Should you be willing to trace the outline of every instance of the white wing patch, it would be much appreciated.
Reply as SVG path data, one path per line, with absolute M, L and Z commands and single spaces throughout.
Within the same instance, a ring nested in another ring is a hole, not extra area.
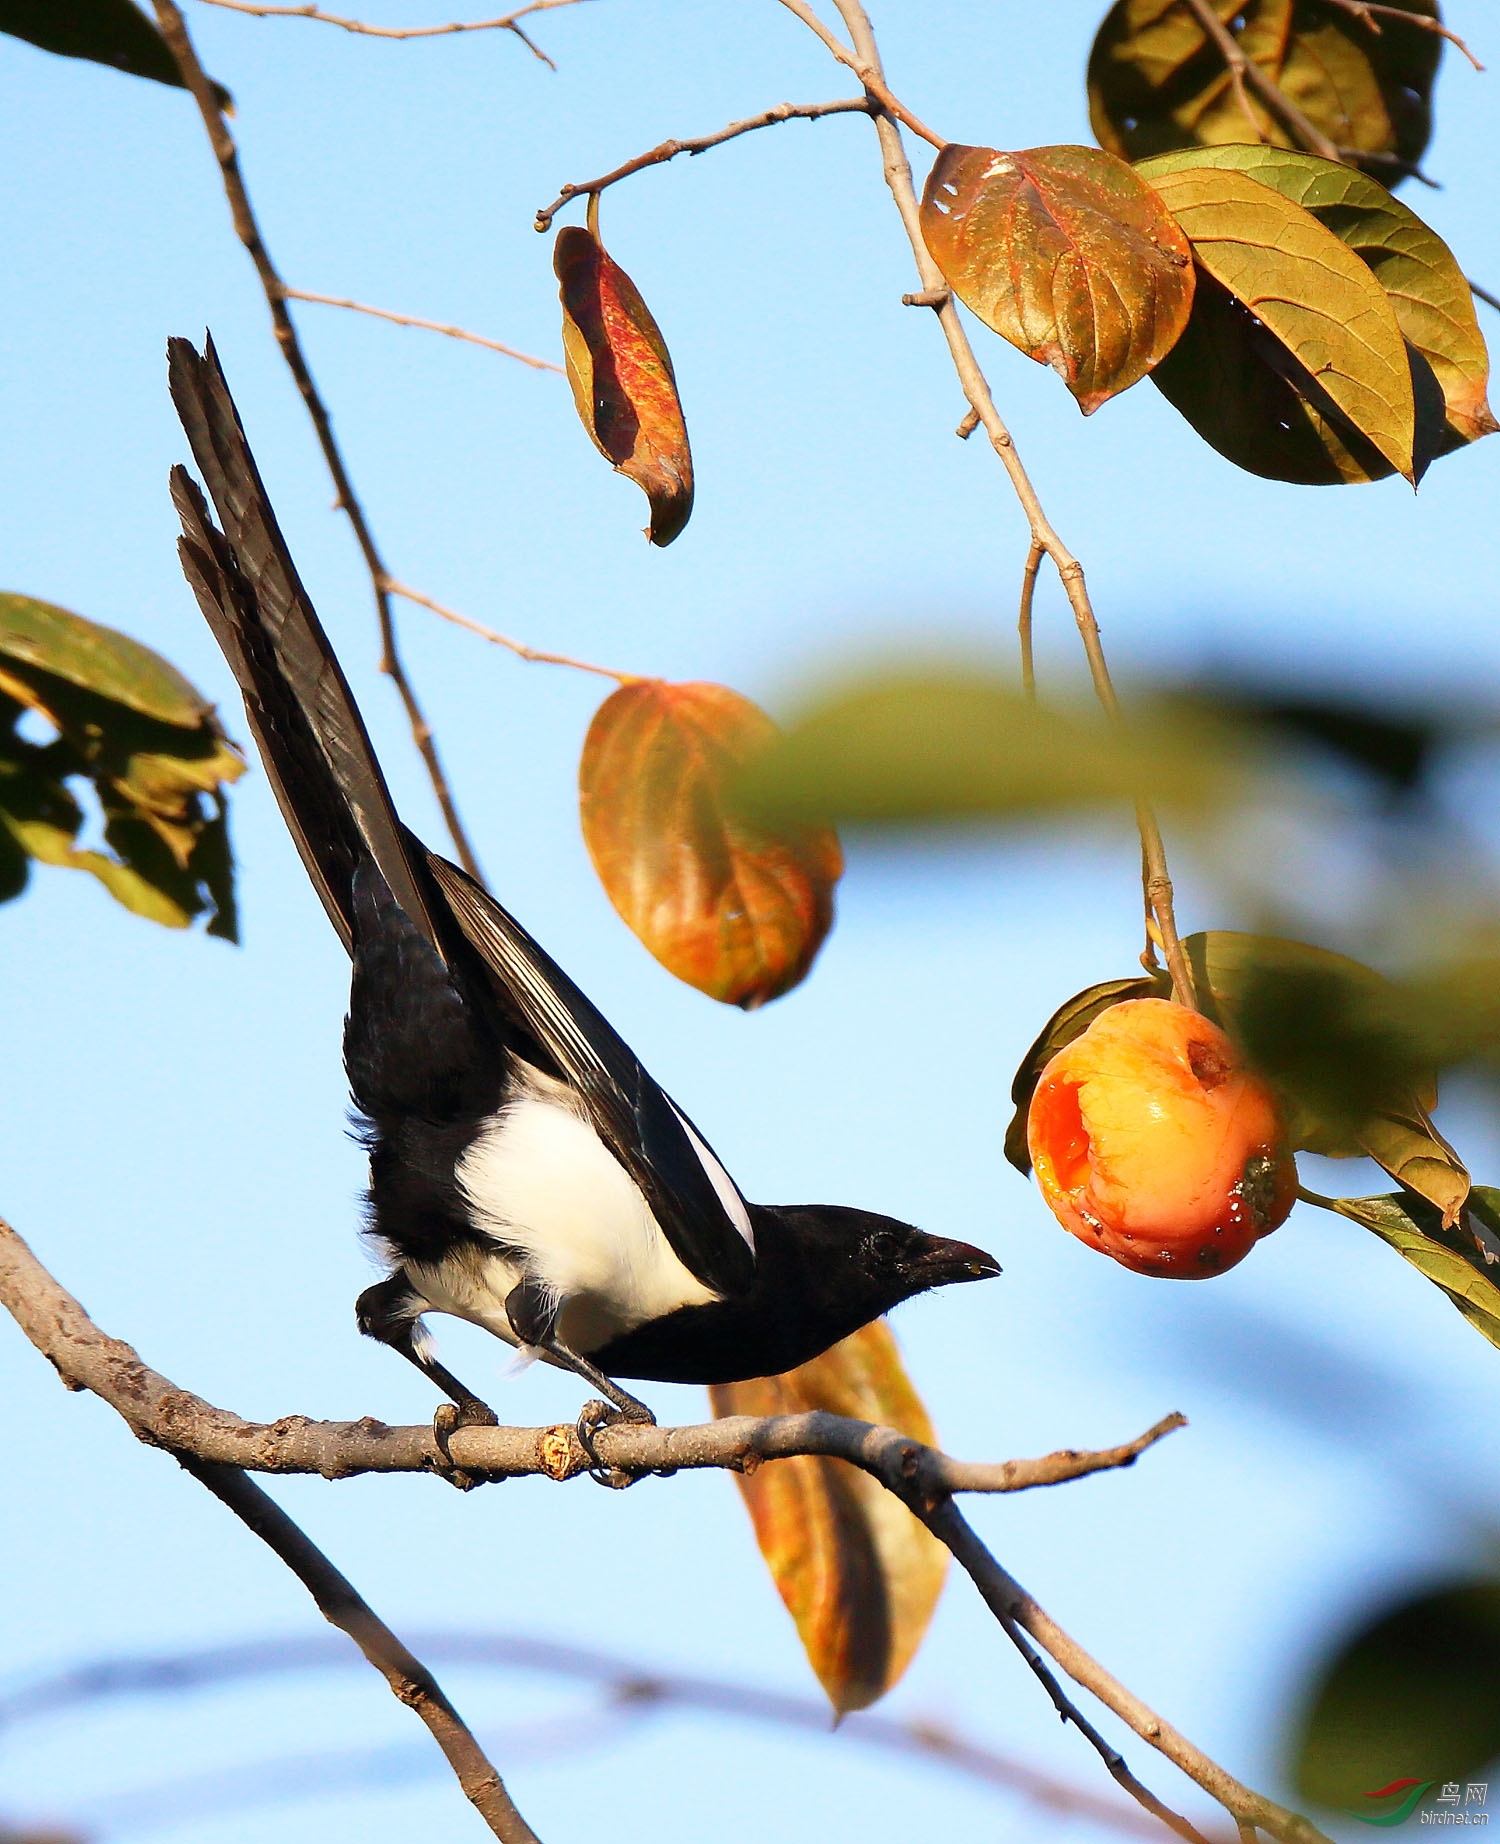
M 541 1282 L 564 1306 L 558 1332 L 573 1348 L 587 1351 L 634 1327 L 685 1306 L 709 1303 L 721 1297 L 698 1281 L 675 1254 L 640 1191 L 576 1107 L 567 1089 L 544 1076 L 529 1074 L 527 1086 L 473 1143 L 459 1164 L 456 1175 L 479 1228 L 519 1251 L 516 1260 L 487 1262 L 497 1271 L 484 1292 L 511 1285 L 524 1273 Z M 496 1314 L 488 1301 L 477 1301 L 462 1315 L 490 1325 Z
M 720 1161 L 698 1134 L 691 1123 L 668 1097 L 669 1104 L 686 1132 L 713 1188 L 733 1225 L 753 1254 L 755 1250 L 754 1231 L 743 1197 Z

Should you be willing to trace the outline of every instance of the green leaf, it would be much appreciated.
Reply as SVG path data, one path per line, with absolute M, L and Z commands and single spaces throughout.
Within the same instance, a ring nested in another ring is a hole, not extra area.
M 1480 1579 L 1428 1590 L 1366 1615 L 1363 1625 L 1319 1668 L 1293 1735 L 1294 1780 L 1301 1796 L 1341 1809 L 1375 1826 L 1405 1823 L 1415 1801 L 1424 1805 L 1423 1818 L 1443 1813 L 1430 1804 L 1444 1783 L 1466 1784 L 1500 1754 L 1500 1583 Z M 1394 1783 L 1398 1789 L 1381 1799 L 1371 1797 Z
M 1439 1210 L 1423 1198 L 1401 1193 L 1371 1197 L 1336 1199 L 1332 1204 L 1335 1211 L 1371 1230 L 1429 1280 L 1443 1290 L 1453 1304 L 1491 1344 L 1500 1348 L 1500 1262 L 1486 1263 L 1471 1234 L 1462 1224 L 1446 1225 Z M 1500 1190 L 1477 1186 L 1471 1192 L 1470 1208 L 1492 1232 L 1499 1222 Z
M 1141 998 L 1170 996 L 1170 978 L 1163 974 L 1111 980 L 1093 985 L 1065 1002 L 1050 1018 L 1022 1060 L 1012 1084 L 1011 1095 L 1015 1111 L 1005 1134 L 1004 1149 L 1006 1159 L 1025 1176 L 1031 1171 L 1027 1132 L 1029 1108 L 1037 1083 L 1052 1057 L 1083 1033 L 1105 1011 L 1115 1004 Z
M 1308 154 L 1274 147 L 1249 145 L 1191 149 L 1146 162 L 1141 169 L 1144 178 L 1203 166 L 1226 167 L 1249 174 L 1305 209 L 1365 261 L 1386 293 L 1403 336 L 1428 363 L 1443 394 L 1446 426 L 1437 446 L 1441 454 L 1500 428 L 1486 400 L 1490 361 L 1474 309 L 1472 291 L 1456 259 L 1438 234 L 1376 181 L 1350 167 Z
M 186 87 L 170 50 L 153 21 L 131 0 L 0 0 L 0 31 L 60 55 L 97 62 L 129 74 L 178 87 Z M 227 111 L 232 106 L 228 92 L 214 84 L 219 106 Z
M 964 669 L 923 666 L 850 680 L 828 692 L 792 722 L 738 790 L 736 799 L 752 814 L 806 822 L 886 824 L 1016 817 L 1071 804 L 1113 803 L 1146 789 L 1158 798 L 1192 804 L 1225 796 L 1238 782 L 1242 767 L 1231 732 L 1188 710 L 1143 712 L 1128 733 L 1091 710 L 1062 709 L 1030 703 L 985 664 Z
M 51 605 L 17 595 L 0 595 L 0 813 L 5 841 L 0 853 L 0 888 L 17 895 L 25 881 L 15 876 L 14 853 L 94 875 L 126 908 L 175 928 L 208 911 L 208 933 L 235 939 L 236 917 L 223 785 L 243 773 L 244 761 L 224 736 L 211 706 L 168 662 L 130 638 Z M 75 845 L 85 817 L 68 783 L 89 783 L 103 816 L 106 852 Z M 59 731 L 55 741 L 39 746 L 18 735 L 16 722 L 27 707 L 43 715 Z
M 959 298 L 995 331 L 1034 360 L 1053 366 L 1087 413 L 1140 379 L 1167 354 L 1186 325 L 1193 292 L 1193 269 L 1186 239 L 1153 191 L 1115 156 L 1085 147 L 1043 147 L 1013 153 L 951 144 L 941 149 L 926 182 L 920 221 L 928 249 Z
M 1443 49 L 1439 35 L 1383 14 L 1378 31 L 1327 0 L 1212 0 L 1216 11 L 1247 57 L 1336 145 L 1362 156 L 1367 169 L 1396 183 L 1420 157 L 1431 135 L 1431 92 Z M 1268 141 L 1281 146 L 1297 145 L 1281 119 L 1249 85 L 1242 100 L 1221 55 L 1186 0 L 1117 0 L 1098 31 L 1088 64 L 1090 123 L 1100 145 L 1133 161 L 1186 146 Z M 1439 16 L 1433 0 L 1395 0 L 1402 10 L 1429 18 Z
M 183 676 L 158 654 L 128 636 L 49 603 L 12 593 L 0 593 L 0 659 L 19 667 L 33 667 L 165 724 L 197 729 L 209 716 L 213 708 Z
M 1229 169 L 1197 166 L 1178 172 L 1148 170 L 1150 179 L 1192 242 L 1197 263 L 1274 339 L 1260 341 L 1257 356 L 1274 373 L 1280 347 L 1289 358 L 1285 379 L 1324 417 L 1345 418 L 1391 467 L 1413 481 L 1416 408 L 1411 363 L 1392 305 L 1369 267 L 1315 217 L 1265 183 Z M 1211 444 L 1233 460 L 1244 407 L 1226 415 L 1215 402 L 1222 380 L 1206 388 L 1200 376 L 1204 327 L 1196 298 L 1189 333 L 1198 322 L 1198 345 L 1182 342 L 1152 376 L 1163 392 Z M 1221 342 L 1227 336 L 1220 302 L 1209 333 Z

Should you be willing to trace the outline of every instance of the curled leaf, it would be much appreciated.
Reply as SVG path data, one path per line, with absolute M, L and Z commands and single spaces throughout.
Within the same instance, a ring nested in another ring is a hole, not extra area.
M 1369 171 L 1395 184 L 1422 155 L 1431 132 L 1431 94 L 1443 47 L 1439 35 L 1383 13 L 1377 31 L 1332 0 L 1209 0 L 1243 52 L 1326 137 L 1360 158 Z M 1090 122 L 1100 145 L 1133 161 L 1186 146 L 1267 141 L 1283 147 L 1297 145 L 1284 121 L 1250 85 L 1238 93 L 1222 55 L 1187 0 L 1116 0 L 1096 36 L 1088 67 Z M 1401 10 L 1431 19 L 1439 17 L 1434 0 L 1395 0 Z
M 1087 414 L 1146 374 L 1168 353 L 1186 324 L 1194 289 L 1188 242 L 1149 186 L 1113 155 L 1078 146 L 1045 147 L 1012 153 L 951 144 L 941 150 L 928 178 L 921 207 L 922 232 L 928 248 L 954 291 L 985 323 L 1033 359 L 1054 367 Z
M 1268 373 L 1339 434 L 1353 430 L 1354 471 L 1335 471 L 1326 478 L 1373 478 L 1388 468 L 1414 480 L 1417 406 L 1411 359 L 1391 303 L 1368 265 L 1305 209 L 1262 181 L 1225 167 L 1197 166 L 1171 171 L 1147 167 L 1153 184 L 1192 242 L 1194 257 L 1220 290 L 1200 286 L 1187 333 L 1153 380 L 1207 441 L 1233 461 L 1275 478 L 1303 479 L 1293 463 L 1278 473 L 1273 447 L 1247 442 L 1246 431 L 1265 431 L 1256 414 L 1257 379 Z M 1355 443 L 1375 454 L 1367 468 Z
M 1371 1230 L 1441 1290 L 1490 1344 L 1500 1347 L 1500 1263 L 1487 1263 L 1467 1227 L 1445 1222 L 1440 1210 L 1422 1197 L 1401 1193 L 1375 1197 L 1334 1199 L 1333 1208 L 1340 1214 Z M 1491 1233 L 1497 1227 L 1496 1206 L 1500 1204 L 1500 1193 L 1489 1187 L 1475 1187 L 1470 1195 L 1470 1210 Z
M 553 255 L 563 308 L 563 335 L 566 369 L 580 418 L 594 443 L 614 467 L 645 490 L 652 511 L 647 537 L 660 547 L 671 543 L 687 524 L 693 504 L 693 471 L 688 436 L 669 354 L 660 329 L 629 276 L 611 259 L 591 230 L 567 225 L 558 234 Z
M 753 703 L 721 685 L 638 680 L 623 685 L 602 704 L 590 725 L 579 768 L 583 834 L 594 865 L 617 911 L 655 957 L 680 979 L 719 1000 L 751 1009 L 783 994 L 804 979 L 833 922 L 833 889 L 843 869 L 838 837 L 826 826 L 762 820 L 744 813 L 729 799 L 741 776 L 761 758 L 778 733 L 771 719 Z
M 868 1475 L 840 1460 L 796 1456 L 736 1477 L 772 1578 L 794 1621 L 812 1668 L 838 1714 L 870 1706 L 899 1680 L 924 1638 L 945 1578 L 948 1553 L 899 1501 Z M 876 1321 L 833 1347 L 815 1360 L 779 1377 L 715 1386 L 710 1391 L 715 1415 L 776 1415 L 821 1410 L 895 1428 L 928 1445 L 935 1440 L 930 1420 L 901 1363 L 895 1340 L 884 1321 Z
M 1486 399 L 1490 365 L 1468 282 L 1448 246 L 1419 216 L 1375 181 L 1354 168 L 1298 151 L 1259 145 L 1192 149 L 1143 164 L 1145 177 L 1202 166 L 1227 167 L 1249 174 L 1305 209 L 1366 262 L 1388 297 L 1401 333 L 1431 369 L 1443 398 L 1444 427 L 1435 442 L 1442 454 L 1495 431 L 1498 426 Z
M 223 787 L 244 772 L 244 761 L 223 734 L 211 705 L 166 660 L 128 637 L 55 606 L 19 595 L 0 594 L 0 892 L 14 896 L 25 884 L 25 858 L 90 872 L 126 907 L 166 926 L 183 927 L 207 911 L 208 932 L 234 940 L 237 926 Z M 103 815 L 105 852 L 76 845 L 86 817 L 68 782 L 89 781 Z M 46 719 L 58 734 L 42 745 L 21 736 L 16 726 L 28 708 Z

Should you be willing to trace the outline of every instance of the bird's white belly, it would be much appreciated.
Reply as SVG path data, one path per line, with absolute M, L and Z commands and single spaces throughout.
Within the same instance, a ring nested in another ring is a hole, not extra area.
M 538 1085 L 508 1105 L 462 1157 L 456 1174 L 477 1228 L 516 1250 L 515 1256 L 488 1255 L 469 1249 L 426 1267 L 408 1262 L 407 1271 L 431 1308 L 471 1320 L 514 1345 L 517 1341 L 505 1313 L 505 1296 L 524 1278 L 536 1279 L 561 1305 L 557 1332 L 564 1343 L 585 1353 L 651 1319 L 720 1297 L 696 1279 L 674 1253 L 635 1184 L 579 1113 Z

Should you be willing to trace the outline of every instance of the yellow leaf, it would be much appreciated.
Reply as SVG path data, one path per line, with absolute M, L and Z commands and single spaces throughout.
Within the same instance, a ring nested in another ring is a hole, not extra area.
M 840 1460 L 801 1457 L 771 1462 L 737 1479 L 774 1582 L 794 1621 L 813 1670 L 839 1715 L 871 1705 L 899 1680 L 924 1638 L 945 1578 L 948 1553 L 899 1501 L 868 1475 Z M 712 1387 L 714 1414 L 767 1416 L 821 1410 L 892 1427 L 928 1445 L 935 1441 L 930 1421 L 905 1372 L 892 1333 L 878 1320 L 836 1345 L 817 1359 L 782 1376 Z

